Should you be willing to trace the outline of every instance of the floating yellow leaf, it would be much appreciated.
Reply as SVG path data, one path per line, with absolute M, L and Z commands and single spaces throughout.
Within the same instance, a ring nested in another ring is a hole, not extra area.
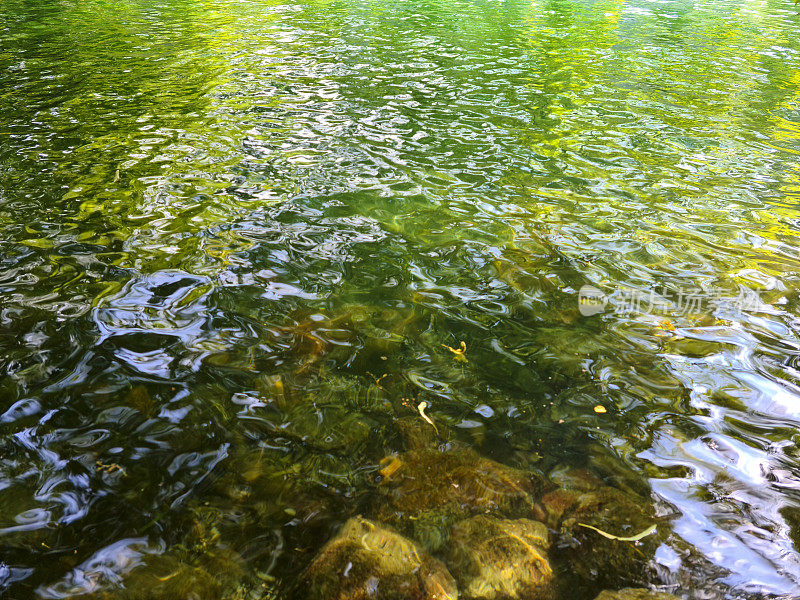
M 462 340 L 458 349 L 450 347 L 445 344 L 441 345 L 454 354 L 455 360 L 462 362 L 468 362 L 468 361 L 465 355 L 466 351 L 466 343 Z
M 433 427 L 438 436 L 438 430 L 436 426 L 432 420 L 425 414 L 425 410 L 428 406 L 427 402 L 423 401 L 418 406 L 418 411 L 422 418 Z
M 594 406 L 594 412 L 599 413 L 597 414 L 602 414 L 607 412 L 607 409 L 602 405 L 597 404 L 599 405 Z

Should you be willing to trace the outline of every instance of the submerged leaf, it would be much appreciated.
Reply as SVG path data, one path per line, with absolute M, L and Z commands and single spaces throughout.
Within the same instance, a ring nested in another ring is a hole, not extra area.
M 611 534 L 601 530 L 593 526 L 582 523 L 578 523 L 578 525 L 595 531 L 604 537 L 614 540 L 632 542 L 638 541 L 650 535 L 656 531 L 657 527 L 653 525 L 637 535 L 628 537 L 622 537 Z
M 418 405 L 418 409 L 419 413 L 424 420 L 432 426 L 438 435 L 438 430 L 436 426 L 432 420 L 425 414 L 425 410 L 428 406 L 427 402 L 423 401 Z

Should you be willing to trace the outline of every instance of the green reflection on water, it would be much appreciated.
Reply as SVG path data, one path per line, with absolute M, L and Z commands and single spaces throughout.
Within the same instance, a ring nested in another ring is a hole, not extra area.
M 492 459 L 561 485 L 565 465 L 586 468 L 663 516 L 666 545 L 688 555 L 674 573 L 668 560 L 645 578 L 712 595 L 798 592 L 797 537 L 798 311 L 798 14 L 791 2 L 565 2 L 186 2 L 11 2 L 0 4 L 0 359 L 3 371 L 0 428 L 0 584 L 16 596 L 67 596 L 109 588 L 128 577 L 144 590 L 179 570 L 178 581 L 213 598 L 238 585 L 238 594 L 287 594 L 315 553 L 349 516 L 381 512 L 381 459 L 410 449 L 404 426 L 423 400 L 442 434 Z M 599 587 L 622 582 L 590 576 L 591 560 L 561 566 L 562 596 L 593 598 Z M 673 301 L 654 311 L 622 312 L 620 292 L 625 289 L 699 298 L 689 310 Z M 578 312 L 577 290 L 587 283 L 615 293 L 604 313 L 587 319 Z M 423 540 L 447 535 L 439 514 L 426 514 L 415 531 Z M 735 300 L 747 290 L 761 302 L 744 310 Z M 446 350 L 466 342 L 466 363 Z

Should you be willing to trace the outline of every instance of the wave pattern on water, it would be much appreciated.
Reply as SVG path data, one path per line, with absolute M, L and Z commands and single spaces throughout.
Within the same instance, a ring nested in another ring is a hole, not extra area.
M 353 1 L 67 2 L 8 0 L 0 6 L 0 439 L 0 587 L 18 596 L 63 597 L 113 586 L 156 554 L 224 546 L 277 586 L 286 586 L 338 525 L 371 498 L 381 458 L 399 449 L 394 423 L 424 398 L 435 421 L 487 456 L 542 474 L 565 464 L 586 466 L 608 482 L 650 492 L 673 534 L 656 555 L 663 583 L 695 587 L 698 599 L 800 595 L 800 298 L 800 212 L 800 16 L 788 0 L 755 3 L 658 1 Z M 608 293 L 606 311 L 588 318 L 579 314 L 578 292 L 586 284 Z M 463 340 L 468 361 L 456 361 L 452 352 Z

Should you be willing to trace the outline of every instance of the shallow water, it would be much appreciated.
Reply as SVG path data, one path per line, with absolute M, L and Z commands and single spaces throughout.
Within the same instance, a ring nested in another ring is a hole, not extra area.
M 63 598 L 115 586 L 149 556 L 224 547 L 267 592 L 282 597 L 326 538 L 373 499 L 381 458 L 403 447 L 393 423 L 426 400 L 432 421 L 487 457 L 543 475 L 566 464 L 587 467 L 611 485 L 650 494 L 669 536 L 656 555 L 658 584 L 701 598 L 800 596 L 800 232 L 800 16 L 792 1 L 449 0 L 207 1 L 4 0 L 0 6 L 0 566 L 0 586 L 10 598 Z M 587 284 L 603 290 L 608 301 L 598 315 L 581 314 L 578 291 Z M 467 362 L 450 352 L 465 341 Z

